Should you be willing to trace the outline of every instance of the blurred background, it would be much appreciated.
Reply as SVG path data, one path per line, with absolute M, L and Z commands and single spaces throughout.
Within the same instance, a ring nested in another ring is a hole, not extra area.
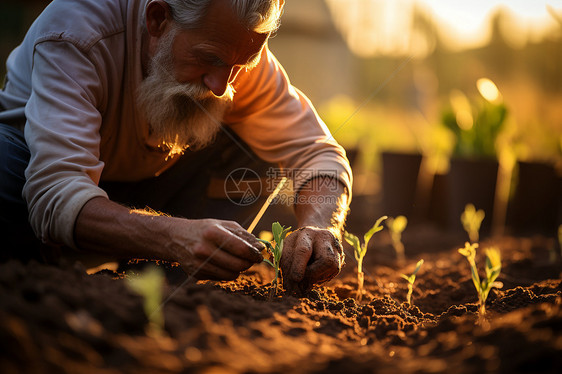
M 436 176 L 447 175 L 451 159 L 456 157 L 489 158 L 499 162 L 494 219 L 498 227 L 504 227 L 509 215 L 530 216 L 523 208 L 508 208 L 509 202 L 516 198 L 520 163 L 537 163 L 548 169 L 546 179 L 529 187 L 534 196 L 543 195 L 542 200 L 531 202 L 540 217 L 547 205 L 553 206 L 548 231 L 561 222 L 562 114 L 562 0 L 475 0 L 471 1 L 451 0 L 287 0 L 281 28 L 270 42 L 270 47 L 288 72 L 293 84 L 308 96 L 335 137 L 347 150 L 355 173 L 354 197 L 364 206 L 371 206 L 368 223 L 381 213 L 418 215 L 420 220 L 437 215 L 430 207 L 437 194 L 448 194 L 447 188 L 436 192 Z M 414 200 L 409 209 L 395 211 L 384 205 L 383 156 L 385 152 L 422 155 L 421 165 L 415 181 Z M 2 0 L 0 6 L 0 60 L 4 61 L 10 52 L 22 39 L 28 27 L 49 1 Z M 2 63 L 0 75 L 4 76 L 5 68 Z

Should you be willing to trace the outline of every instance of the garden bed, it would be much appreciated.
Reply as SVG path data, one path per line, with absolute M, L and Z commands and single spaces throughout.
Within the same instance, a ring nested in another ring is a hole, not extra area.
M 165 331 L 159 334 L 150 329 L 142 307 L 142 299 L 128 288 L 122 272 L 103 271 L 90 276 L 80 263 L 55 266 L 11 261 L 0 265 L 0 372 L 139 373 L 283 373 L 340 372 L 344 373 L 523 372 L 558 373 L 562 367 L 562 262 L 549 262 L 549 248 L 558 246 L 554 239 L 540 236 L 523 238 L 501 237 L 482 240 L 476 262 L 483 265 L 483 248 L 494 245 L 501 249 L 502 271 L 498 279 L 505 286 L 491 291 L 487 303 L 487 324 L 477 324 L 477 298 L 467 261 L 456 250 L 464 244 L 462 238 L 447 236 L 430 228 L 411 228 L 404 235 L 407 259 L 403 267 L 396 266 L 390 240 L 384 231 L 374 240 L 364 262 L 366 292 L 360 304 L 354 298 L 357 284 L 354 259 L 348 246 L 347 265 L 336 279 L 311 291 L 301 298 L 282 294 L 270 299 L 268 285 L 274 275 L 270 267 L 256 265 L 234 282 L 185 282 L 185 276 L 176 268 L 161 264 L 168 274 L 164 305 Z M 399 274 L 410 274 L 419 258 L 426 260 L 414 284 L 413 306 L 406 303 L 407 283 Z

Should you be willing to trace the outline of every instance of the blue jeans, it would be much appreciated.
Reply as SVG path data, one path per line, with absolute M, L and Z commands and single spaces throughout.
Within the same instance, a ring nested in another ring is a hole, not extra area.
M 107 192 L 111 200 L 136 208 L 146 207 L 172 215 L 195 219 L 200 218 L 214 218 L 236 221 L 247 228 L 267 198 L 264 194 L 249 204 L 240 204 L 223 196 L 217 196 L 217 188 L 223 191 L 224 182 L 232 171 L 241 168 L 248 168 L 263 178 L 271 165 L 259 159 L 249 149 L 235 134 L 226 130 L 221 132 L 212 145 L 200 151 L 187 151 L 175 165 L 159 176 L 136 182 L 101 181 L 99 186 Z M 31 157 L 22 132 L 6 124 L 0 124 L 0 234 L 0 259 L 8 257 L 17 257 L 21 259 L 34 258 L 41 259 L 39 241 L 35 237 L 28 222 L 28 213 L 27 206 L 22 196 L 22 189 L 25 182 L 24 172 Z M 278 205 L 270 208 L 254 232 L 265 229 L 270 230 L 272 220 L 278 220 L 294 227 L 295 223 L 291 208 Z
M 39 244 L 28 222 L 28 212 L 27 207 L 22 197 L 22 191 L 25 181 L 24 171 L 29 161 L 30 154 L 21 131 L 9 125 L 0 123 L 0 249 L 0 259 L 11 257 L 17 257 L 21 259 L 28 259 L 37 257 Z

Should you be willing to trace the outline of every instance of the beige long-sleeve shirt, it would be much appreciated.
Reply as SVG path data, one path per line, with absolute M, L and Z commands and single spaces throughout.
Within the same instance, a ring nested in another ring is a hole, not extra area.
M 146 0 L 54 0 L 32 25 L 21 45 L 14 50 L 7 61 L 7 83 L 0 95 L 0 105 L 7 109 L 25 106 L 26 118 L 25 137 L 31 153 L 23 195 L 28 204 L 30 223 L 41 240 L 75 247 L 73 236 L 74 224 L 83 205 L 94 197 L 108 195 L 98 187 L 99 180 L 136 181 L 157 175 L 178 160 L 150 146 L 149 127 L 139 114 L 134 93 L 142 80 L 141 63 L 141 26 Z M 286 168 L 306 168 L 312 170 L 331 170 L 351 192 L 352 175 L 344 151 L 333 139 L 307 98 L 290 84 L 288 77 L 271 52 L 265 48 L 258 66 L 250 71 L 240 73 L 234 83 L 236 91 L 232 107 L 224 116 L 223 123 L 234 131 L 263 159 Z

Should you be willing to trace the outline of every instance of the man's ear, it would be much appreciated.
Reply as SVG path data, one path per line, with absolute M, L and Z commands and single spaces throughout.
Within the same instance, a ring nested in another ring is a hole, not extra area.
M 148 3 L 146 9 L 145 13 L 146 23 L 147 29 L 149 34 L 154 37 L 160 37 L 164 32 L 168 23 L 172 21 L 172 17 L 171 12 L 169 6 L 165 1 L 159 0 L 153 0 Z

